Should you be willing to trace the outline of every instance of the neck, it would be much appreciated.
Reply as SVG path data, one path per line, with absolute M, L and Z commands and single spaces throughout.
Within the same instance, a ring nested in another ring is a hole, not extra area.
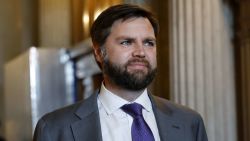
M 111 81 L 106 79 L 105 81 L 104 79 L 104 84 L 106 88 L 114 94 L 126 100 L 131 102 L 138 98 L 143 92 L 146 89 L 140 90 L 131 90 L 125 89 L 121 87 L 116 85 L 117 84 L 112 83 Z

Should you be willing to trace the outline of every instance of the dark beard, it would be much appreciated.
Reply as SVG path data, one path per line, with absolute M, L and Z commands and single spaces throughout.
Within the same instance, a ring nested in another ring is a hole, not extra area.
M 156 74 L 157 70 L 156 68 L 152 69 L 152 68 L 148 62 L 148 61 L 138 59 L 129 61 L 128 63 L 123 66 L 118 66 L 120 65 L 112 64 L 107 58 L 105 59 L 104 60 L 104 73 L 108 75 L 110 77 L 111 81 L 122 88 L 130 90 L 142 90 L 146 88 L 153 80 Z M 128 72 L 127 67 L 129 64 L 130 63 L 131 63 L 135 61 L 139 61 L 145 63 L 147 68 L 148 68 L 148 72 L 147 73 L 143 71 L 142 70 L 134 71 L 131 73 Z

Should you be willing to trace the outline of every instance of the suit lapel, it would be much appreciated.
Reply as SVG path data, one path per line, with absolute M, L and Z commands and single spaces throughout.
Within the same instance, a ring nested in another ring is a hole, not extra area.
M 102 139 L 100 123 L 99 117 L 99 113 L 97 103 L 97 94 L 93 94 L 89 99 L 84 101 L 80 107 L 79 107 L 75 113 L 75 114 L 79 119 L 79 120 L 71 124 L 71 128 L 74 136 L 75 141 L 101 141 Z
M 150 96 L 152 103 L 155 116 L 158 128 L 159 133 L 160 135 L 161 141 L 178 141 L 185 140 L 184 124 L 180 121 L 176 121 L 176 119 L 171 116 L 171 112 L 162 102 L 158 101 L 152 96 Z

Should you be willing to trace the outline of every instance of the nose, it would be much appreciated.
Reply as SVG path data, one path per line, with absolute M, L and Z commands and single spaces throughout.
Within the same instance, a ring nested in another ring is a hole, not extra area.
M 134 56 L 132 57 L 145 58 L 145 51 L 143 45 L 139 44 L 138 43 L 135 47 L 132 55 Z

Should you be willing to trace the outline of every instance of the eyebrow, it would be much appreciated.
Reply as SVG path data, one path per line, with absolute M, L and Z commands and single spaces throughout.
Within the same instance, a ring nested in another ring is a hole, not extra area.
M 121 40 L 125 39 L 130 40 L 135 40 L 135 38 L 127 36 L 120 36 L 115 39 L 117 40 Z M 156 38 L 154 37 L 147 37 L 142 40 L 144 40 L 155 41 L 156 43 Z
M 156 38 L 146 38 L 145 41 L 152 41 L 156 42 Z

